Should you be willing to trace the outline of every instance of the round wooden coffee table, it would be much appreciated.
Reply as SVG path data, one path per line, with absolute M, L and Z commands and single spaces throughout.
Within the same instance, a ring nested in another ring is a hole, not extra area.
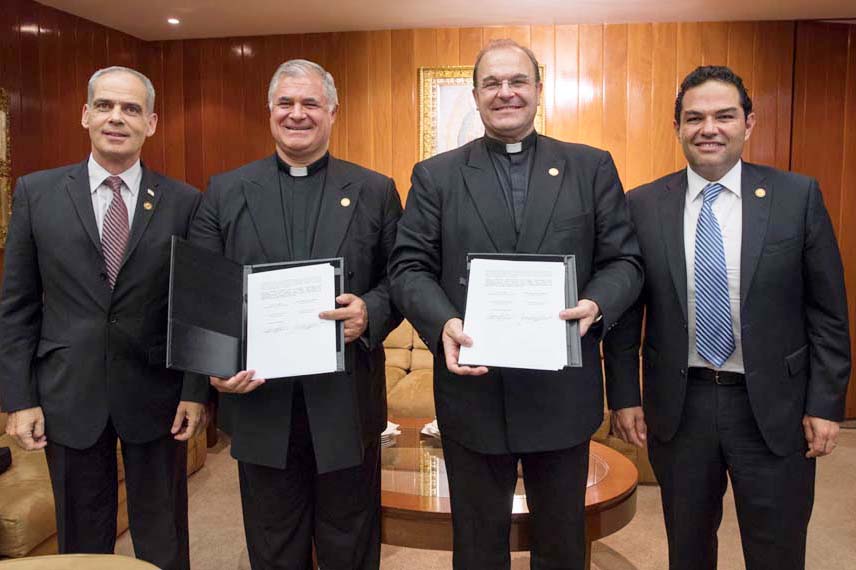
M 419 418 L 392 419 L 401 426 L 402 434 L 398 436 L 395 445 L 382 450 L 382 523 L 381 540 L 387 544 L 421 549 L 452 550 L 452 529 L 448 485 L 440 440 L 419 434 L 421 428 L 431 419 Z M 592 441 L 590 452 L 589 480 L 586 495 L 587 551 L 587 568 L 589 564 L 591 542 L 613 533 L 625 526 L 635 515 L 638 473 L 632 462 L 616 451 Z M 529 517 L 521 478 L 514 492 L 510 546 L 512 551 L 526 551 L 530 548 Z

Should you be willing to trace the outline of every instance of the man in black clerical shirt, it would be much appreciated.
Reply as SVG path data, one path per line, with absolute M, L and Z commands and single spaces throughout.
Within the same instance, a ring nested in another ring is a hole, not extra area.
M 248 369 L 228 379 L 211 377 L 211 384 L 221 393 L 220 426 L 232 436 L 232 455 L 237 458 L 247 544 L 253 570 L 310 569 L 314 542 L 319 565 L 326 570 L 378 569 L 380 554 L 380 488 L 379 437 L 386 425 L 383 339 L 402 319 L 389 300 L 386 266 L 402 207 L 392 179 L 329 155 L 327 146 L 339 103 L 333 77 L 317 64 L 303 60 L 291 60 L 278 67 L 269 86 L 270 125 L 277 151 L 272 156 L 212 178 L 190 232 L 191 241 L 245 265 L 343 256 L 347 292 L 335 299 L 340 308 L 320 314 L 319 318 L 343 320 L 348 372 L 295 378 L 259 379 Z
M 607 152 L 538 135 L 533 126 L 542 85 L 535 54 L 510 40 L 499 40 L 484 48 L 475 62 L 473 95 L 485 128 L 485 136 L 462 147 L 416 164 L 412 173 L 412 185 L 390 262 L 390 276 L 394 300 L 435 354 L 434 379 L 435 400 L 449 482 L 454 532 L 454 568 L 483 570 L 508 569 L 512 497 L 517 480 L 517 464 L 522 461 L 528 506 L 532 517 L 532 568 L 583 568 L 585 560 L 585 500 L 589 439 L 603 419 L 602 377 L 598 349 L 599 336 L 633 303 L 643 284 L 640 256 L 614 163 Z M 458 362 L 460 346 L 480 341 L 463 334 L 462 317 L 466 299 L 467 253 L 575 254 L 580 303 L 557 314 L 556 318 L 580 320 L 583 366 L 554 372 L 462 366 Z

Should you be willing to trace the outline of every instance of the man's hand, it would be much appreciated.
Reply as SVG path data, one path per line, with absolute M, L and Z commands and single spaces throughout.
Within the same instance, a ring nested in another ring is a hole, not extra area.
M 472 339 L 463 332 L 463 324 L 461 318 L 452 318 L 445 323 L 442 334 L 442 342 L 446 361 L 446 365 L 449 371 L 459 375 L 472 375 L 477 376 L 486 374 L 489 368 L 482 366 L 477 367 L 463 366 L 458 364 L 461 346 L 472 347 Z
M 644 418 L 643 410 L 641 406 L 632 407 L 614 410 L 611 413 L 611 425 L 615 434 L 626 442 L 633 444 L 641 448 L 644 447 L 647 440 L 647 427 Z
M 335 301 L 343 307 L 320 313 L 320 318 L 327 320 L 342 320 L 344 330 L 345 342 L 349 343 L 361 337 L 365 331 L 368 325 L 368 314 L 365 302 L 358 296 L 351 294 L 343 294 L 336 297 Z
M 6 433 L 23 449 L 29 451 L 42 449 L 47 445 L 47 440 L 45 434 L 45 422 L 43 412 L 41 407 L 33 407 L 12 412 L 8 415 L 6 427 Z
M 579 325 L 580 337 L 584 336 L 600 314 L 600 310 L 597 304 L 593 301 L 586 299 L 580 299 L 575 307 L 565 309 L 559 313 L 559 317 L 564 320 L 579 320 Z
M 836 441 L 839 431 L 839 425 L 837 422 L 807 415 L 804 415 L 802 422 L 806 438 L 809 448 L 805 456 L 809 458 L 819 457 L 827 455 L 831 453 L 837 445 Z
M 238 373 L 231 378 L 225 379 L 213 376 L 209 377 L 210 383 L 218 392 L 229 393 L 236 393 L 241 394 L 250 392 L 258 388 L 265 383 L 265 379 L 253 379 L 255 372 L 254 370 L 245 370 Z
M 186 441 L 190 439 L 205 428 L 207 421 L 207 415 L 205 405 L 201 403 L 186 401 L 180 401 L 177 410 L 171 430 L 175 440 L 182 441 Z

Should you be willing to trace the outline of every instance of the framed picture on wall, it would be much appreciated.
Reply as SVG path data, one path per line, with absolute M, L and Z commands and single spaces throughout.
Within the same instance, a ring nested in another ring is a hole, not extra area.
M 446 66 L 442 67 L 420 67 L 418 71 L 419 83 L 419 161 L 458 147 L 484 135 L 484 129 L 472 95 L 472 82 L 473 66 Z M 535 117 L 535 128 L 540 133 L 545 133 L 545 119 L 542 101 Z M 545 74 L 544 66 L 541 66 L 542 82 Z
M 11 154 L 10 143 L 9 96 L 5 89 L 0 88 L 0 248 L 4 248 L 11 211 L 12 188 L 11 184 Z

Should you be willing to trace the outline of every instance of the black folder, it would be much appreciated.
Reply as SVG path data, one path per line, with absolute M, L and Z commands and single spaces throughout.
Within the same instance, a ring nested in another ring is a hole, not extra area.
M 488 259 L 497 260 L 520 261 L 560 262 L 565 265 L 566 276 L 565 303 L 566 308 L 574 307 L 578 304 L 577 276 L 574 255 L 530 254 L 481 253 L 468 253 L 467 258 L 468 279 L 471 261 L 475 259 Z M 566 321 L 567 367 L 582 367 L 581 339 L 579 333 L 579 323 L 576 319 Z
M 324 263 L 333 265 L 336 297 L 344 291 L 344 261 L 342 257 L 253 265 L 242 265 L 211 251 L 195 246 L 180 238 L 172 236 L 171 253 L 166 363 L 168 368 L 224 378 L 232 376 L 246 367 L 247 275 L 259 272 Z M 337 371 L 345 370 L 343 325 L 341 321 L 335 321 L 337 360 Z

